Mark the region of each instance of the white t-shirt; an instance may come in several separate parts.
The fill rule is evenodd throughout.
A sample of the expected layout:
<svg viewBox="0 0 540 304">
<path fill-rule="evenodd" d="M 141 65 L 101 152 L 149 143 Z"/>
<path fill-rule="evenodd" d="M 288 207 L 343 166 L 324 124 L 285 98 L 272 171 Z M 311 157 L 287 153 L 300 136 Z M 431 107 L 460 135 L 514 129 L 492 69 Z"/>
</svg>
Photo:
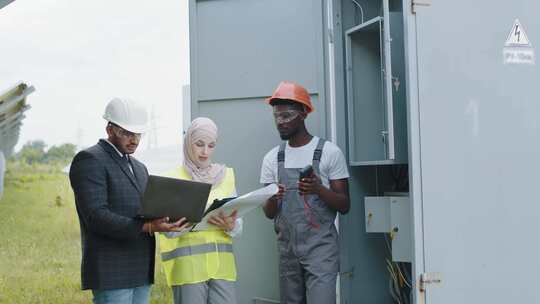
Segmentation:
<svg viewBox="0 0 540 304">
<path fill-rule="evenodd" d="M 329 180 L 335 180 L 347 178 L 349 177 L 347 165 L 345 158 L 341 150 L 332 142 L 326 141 L 323 148 L 320 164 L 320 177 L 324 186 L 329 188 Z M 315 135 L 308 144 L 300 147 L 291 147 L 287 141 L 285 149 L 285 160 L 284 164 L 285 168 L 301 168 L 312 164 L 313 155 L 319 140 Z M 279 151 L 279 145 L 268 152 L 265 156 L 262 162 L 260 184 L 278 183 L 278 168 L 277 155 Z"/>
</svg>

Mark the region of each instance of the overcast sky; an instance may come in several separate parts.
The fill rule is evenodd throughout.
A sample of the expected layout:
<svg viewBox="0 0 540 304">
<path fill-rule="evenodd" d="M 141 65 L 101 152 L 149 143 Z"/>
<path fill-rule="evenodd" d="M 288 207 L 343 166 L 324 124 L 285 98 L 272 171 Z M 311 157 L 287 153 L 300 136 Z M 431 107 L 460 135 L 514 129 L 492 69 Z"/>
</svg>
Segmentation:
<svg viewBox="0 0 540 304">
<path fill-rule="evenodd" d="M 67 142 L 89 146 L 105 135 L 105 121 L 101 118 L 106 103 L 114 96 L 129 97 L 148 105 L 149 110 L 154 109 L 156 118 L 158 146 L 180 143 L 182 86 L 189 83 L 189 64 L 187 0 L 144 1 L 140 0 L 99 0 L 87 1 L 65 0 L 17 0 L 0 10 L 0 92 L 22 80 L 37 89 L 27 99 L 32 108 L 26 112 L 18 147 L 29 140 L 42 139 L 50 146 Z"/>
</svg>

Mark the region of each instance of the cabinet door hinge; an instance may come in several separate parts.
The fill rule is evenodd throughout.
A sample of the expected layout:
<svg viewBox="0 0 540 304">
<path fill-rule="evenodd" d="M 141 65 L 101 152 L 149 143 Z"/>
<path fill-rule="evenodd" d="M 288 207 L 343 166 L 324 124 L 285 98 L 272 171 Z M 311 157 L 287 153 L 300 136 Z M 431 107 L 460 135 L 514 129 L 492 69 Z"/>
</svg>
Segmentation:
<svg viewBox="0 0 540 304">
<path fill-rule="evenodd" d="M 428 284 L 431 285 L 437 285 L 442 283 L 442 273 L 433 272 L 431 273 L 422 273 L 420 277 L 420 279 L 419 288 L 420 292 L 425 292 L 426 289 Z"/>
<path fill-rule="evenodd" d="M 427 7 L 431 5 L 432 0 L 412 0 L 412 13 L 414 14 L 416 13 L 418 8 L 421 7 Z"/>
</svg>

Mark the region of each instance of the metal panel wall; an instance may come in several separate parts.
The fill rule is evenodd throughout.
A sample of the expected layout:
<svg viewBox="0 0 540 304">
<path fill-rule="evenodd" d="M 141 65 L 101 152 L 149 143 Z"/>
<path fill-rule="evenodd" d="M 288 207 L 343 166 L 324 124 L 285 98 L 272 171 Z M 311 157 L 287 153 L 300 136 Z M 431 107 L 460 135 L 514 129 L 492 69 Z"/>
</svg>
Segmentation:
<svg viewBox="0 0 540 304">
<path fill-rule="evenodd" d="M 304 0 L 300 1 L 276 0 L 226 0 L 198 1 L 190 0 L 190 9 L 191 85 L 192 117 L 207 116 L 215 120 L 220 128 L 220 136 L 216 152 L 216 160 L 235 168 L 239 194 L 259 187 L 260 166 L 264 154 L 280 142 L 271 114 L 271 108 L 264 103 L 264 98 L 270 95 L 280 80 L 293 80 L 305 86 L 311 94 L 317 111 L 308 118 L 308 127 L 313 134 L 326 137 L 326 111 L 324 73 L 323 16 L 323 1 Z M 276 238 L 270 221 L 264 217 L 261 210 L 245 217 L 244 234 L 235 240 L 235 250 L 238 267 L 237 289 L 240 304 L 252 303 L 254 298 L 279 299 Z"/>
<path fill-rule="evenodd" d="M 540 2 L 519 0 L 494 5 L 493 1 L 483 0 L 473 1 L 458 0 L 454 1 L 434 1 L 431 6 L 418 8 L 416 19 L 418 86 L 418 112 L 411 112 L 411 121 L 419 119 L 419 150 L 412 151 L 414 166 L 420 169 L 423 209 L 424 254 L 425 272 L 442 272 L 442 286 L 428 286 L 425 303 L 540 303 L 536 272 L 540 267 L 540 251 L 536 231 L 540 206 L 534 192 L 538 185 L 540 145 L 538 116 L 540 109 L 538 85 L 540 70 L 537 65 L 503 65 L 503 47 L 516 19 L 520 20 L 533 47 L 540 43 L 540 21 L 537 17 Z"/>
<path fill-rule="evenodd" d="M 196 41 L 197 46 L 196 63 L 196 75 L 197 88 L 193 91 L 199 101 L 209 100 L 249 98 L 269 95 L 274 87 L 283 79 L 293 80 L 305 86 L 310 93 L 319 94 L 322 63 L 322 19 L 316 18 L 321 15 L 322 6 L 321 1 L 260 1 L 238 0 L 230 0 L 197 1 L 197 31 L 191 41 Z"/>
</svg>

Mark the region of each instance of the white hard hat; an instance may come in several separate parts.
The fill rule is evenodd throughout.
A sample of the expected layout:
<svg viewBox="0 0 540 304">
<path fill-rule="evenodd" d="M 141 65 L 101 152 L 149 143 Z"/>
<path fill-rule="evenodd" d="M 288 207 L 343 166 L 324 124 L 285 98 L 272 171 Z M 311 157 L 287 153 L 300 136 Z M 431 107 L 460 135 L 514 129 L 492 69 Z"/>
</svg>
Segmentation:
<svg viewBox="0 0 540 304">
<path fill-rule="evenodd" d="M 135 133 L 143 133 L 147 130 L 148 116 L 145 108 L 132 100 L 121 98 L 114 98 L 107 104 L 103 118 L 106 120 L 119 126 L 128 131 Z"/>
</svg>

